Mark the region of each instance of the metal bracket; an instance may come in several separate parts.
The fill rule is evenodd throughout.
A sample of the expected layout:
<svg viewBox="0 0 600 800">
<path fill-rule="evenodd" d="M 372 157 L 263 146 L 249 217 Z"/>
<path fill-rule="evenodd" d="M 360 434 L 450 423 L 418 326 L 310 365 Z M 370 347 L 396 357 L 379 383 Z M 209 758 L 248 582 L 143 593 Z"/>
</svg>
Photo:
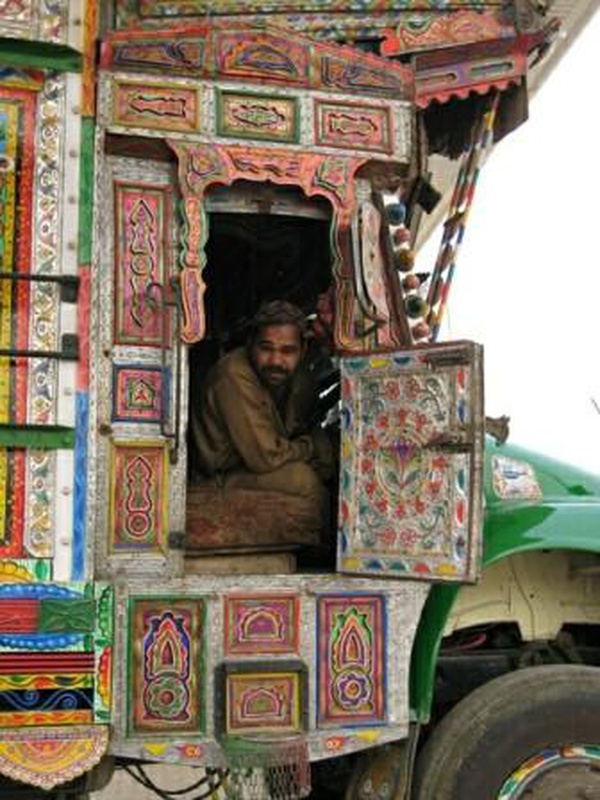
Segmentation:
<svg viewBox="0 0 600 800">
<path fill-rule="evenodd" d="M 167 412 L 167 404 L 163 403 L 160 423 L 161 435 L 170 440 L 169 459 L 172 465 L 176 465 L 179 459 L 180 438 L 179 433 L 181 418 L 181 354 L 180 321 L 181 299 L 179 293 L 179 284 L 176 278 L 171 278 L 168 284 L 164 285 L 157 282 L 150 282 L 145 288 L 145 297 L 147 302 L 151 302 L 161 309 L 162 330 L 161 343 L 161 365 L 164 375 L 167 369 L 167 351 L 171 348 L 168 340 L 169 322 L 169 311 L 173 309 L 175 320 L 175 337 L 173 345 L 174 351 L 172 370 L 175 381 L 175 390 L 174 399 L 175 409 L 174 420 L 169 420 L 171 411 Z M 157 302 L 153 297 L 153 292 L 157 292 L 160 298 Z"/>
<path fill-rule="evenodd" d="M 454 350 L 444 350 L 439 351 L 431 350 L 423 354 L 423 361 L 429 366 L 434 368 L 469 366 L 471 362 L 470 353 L 464 351 Z"/>
<path fill-rule="evenodd" d="M 168 535 L 168 545 L 171 550 L 184 550 L 185 533 L 181 531 L 170 531 Z"/>
</svg>

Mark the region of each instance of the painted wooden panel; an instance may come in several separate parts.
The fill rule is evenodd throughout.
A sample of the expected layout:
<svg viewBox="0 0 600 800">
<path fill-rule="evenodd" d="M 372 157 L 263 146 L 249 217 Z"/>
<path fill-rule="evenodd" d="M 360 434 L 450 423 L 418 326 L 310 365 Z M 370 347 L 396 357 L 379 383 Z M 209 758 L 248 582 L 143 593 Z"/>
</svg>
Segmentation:
<svg viewBox="0 0 600 800">
<path fill-rule="evenodd" d="M 376 152 L 391 153 L 393 148 L 393 132 L 390 107 L 377 107 L 358 104 L 346 104 L 334 102 L 315 101 L 315 140 L 318 145 L 343 148 L 350 151 L 358 149 Z"/>
<path fill-rule="evenodd" d="M 202 727 L 202 694 L 203 670 L 202 666 L 204 627 L 203 617 L 204 609 L 202 600 L 182 600 L 163 598 L 147 599 L 133 598 L 130 603 L 130 630 L 129 634 L 130 656 L 130 729 L 134 732 L 200 732 Z"/>
<path fill-rule="evenodd" d="M 150 72 L 167 72 L 171 74 L 191 74 L 202 73 L 203 60 L 205 51 L 205 43 L 200 37 L 180 33 L 177 38 L 177 48 L 172 47 L 172 37 L 167 42 L 163 39 L 157 40 L 155 35 L 149 34 L 148 38 L 128 39 L 114 42 L 112 56 L 114 65 L 119 69 L 133 68 L 137 71 Z"/>
<path fill-rule="evenodd" d="M 112 588 L 102 584 L 59 584 L 26 582 L 0 585 L 0 727 L 74 725 L 110 721 L 110 693 L 113 626 L 113 601 Z"/>
<path fill-rule="evenodd" d="M 306 26 L 307 18 L 302 16 L 286 17 L 282 15 L 279 24 L 271 30 L 263 28 L 263 18 L 258 25 L 243 28 L 214 26 L 204 17 L 195 24 L 177 30 L 177 47 L 173 47 L 172 34 L 168 30 L 122 31 L 110 33 L 106 37 L 101 58 L 102 66 L 113 72 L 119 71 L 157 73 L 213 80 L 225 79 L 247 84 L 294 87 L 371 97 L 385 97 L 395 101 L 412 101 L 414 97 L 414 71 L 407 65 L 385 59 L 354 47 L 334 45 L 314 40 L 316 31 L 313 27 L 307 37 L 298 35 Z M 381 15 L 377 20 L 364 14 L 365 32 L 386 26 Z M 332 19 L 321 16 L 320 20 L 329 33 L 324 38 L 332 39 Z M 349 22 L 349 18 L 337 14 L 334 21 L 344 28 Z M 123 112 L 128 116 L 127 101 L 124 97 L 125 106 L 112 118 L 115 122 Z M 393 40 L 393 31 L 386 30 L 386 41 Z M 133 109 L 132 121 L 138 119 L 139 109 Z M 134 79 L 125 82 L 117 78 L 122 85 L 133 85 Z M 220 12 L 211 8 L 212 18 Z M 180 84 L 166 84 L 181 90 Z"/>
<path fill-rule="evenodd" d="M 1 730 L 0 735 L 0 772 L 14 780 L 48 790 L 60 784 L 68 782 L 88 771 L 99 762 L 107 750 L 109 741 L 109 726 L 91 725 L 74 725 L 47 728 L 16 730 Z"/>
<path fill-rule="evenodd" d="M 113 368 L 113 420 L 121 422 L 144 423 L 159 423 L 164 415 L 164 411 L 168 409 L 169 387 L 169 371 L 158 367 L 136 364 L 116 364 Z"/>
<path fill-rule="evenodd" d="M 300 42 L 254 30 L 250 32 L 223 31 L 217 38 L 216 57 L 219 72 L 229 77 L 238 79 L 262 77 L 267 80 L 281 82 L 290 85 L 309 85 L 310 50 L 308 42 Z"/>
<path fill-rule="evenodd" d="M 321 597 L 317 600 L 318 694 L 318 727 L 381 724 L 385 722 L 386 706 L 386 672 L 385 667 L 386 641 L 385 599 L 380 595 L 347 594 Z"/>
<path fill-rule="evenodd" d="M 194 132 L 199 130 L 200 122 L 200 110 L 199 95 L 197 89 L 173 84 L 162 85 L 142 83 L 117 82 L 115 86 L 114 111 L 113 121 L 117 125 L 178 132 Z"/>
<path fill-rule="evenodd" d="M 151 284 L 164 285 L 168 278 L 170 267 L 170 220 L 171 195 L 169 187 L 141 183 L 131 184 L 116 181 L 114 185 L 115 201 L 115 256 L 114 331 L 116 344 L 157 346 L 168 340 L 160 294 L 152 289 Z"/>
<path fill-rule="evenodd" d="M 225 600 L 225 613 L 224 646 L 225 652 L 228 656 L 288 653 L 297 653 L 299 644 L 300 606 L 298 595 L 258 593 L 252 593 L 245 595 L 230 595 Z"/>
<path fill-rule="evenodd" d="M 289 143 L 298 141 L 299 115 L 299 101 L 295 98 L 222 90 L 217 93 L 217 133 L 224 137 L 255 139 Z"/>
<path fill-rule="evenodd" d="M 110 494 L 111 508 L 109 530 L 111 552 L 134 552 L 163 551 L 166 545 L 168 490 L 168 467 L 165 444 L 161 441 L 156 443 L 121 441 L 112 443 Z"/>
<path fill-rule="evenodd" d="M 301 732 L 304 728 L 306 713 L 306 671 L 300 662 L 281 661 L 268 663 L 256 662 L 241 664 L 225 664 L 221 670 L 220 682 L 221 696 L 218 700 L 217 713 L 225 715 L 220 725 L 223 734 L 231 736 L 262 734 L 292 734 Z"/>
<path fill-rule="evenodd" d="M 382 574 L 443 580 L 475 580 L 479 566 L 481 530 L 481 486 L 483 463 L 483 421 L 481 348 L 465 343 L 387 355 L 345 359 L 343 365 L 342 469 L 340 490 L 338 567 L 342 572 Z"/>
<path fill-rule="evenodd" d="M 378 64 L 375 59 L 370 63 L 351 62 L 346 58 L 342 58 L 327 54 L 321 56 L 319 64 L 321 84 L 323 88 L 362 95 L 389 97 L 396 99 L 410 100 L 412 93 L 409 86 L 402 75 L 389 69 L 385 61 Z"/>
</svg>

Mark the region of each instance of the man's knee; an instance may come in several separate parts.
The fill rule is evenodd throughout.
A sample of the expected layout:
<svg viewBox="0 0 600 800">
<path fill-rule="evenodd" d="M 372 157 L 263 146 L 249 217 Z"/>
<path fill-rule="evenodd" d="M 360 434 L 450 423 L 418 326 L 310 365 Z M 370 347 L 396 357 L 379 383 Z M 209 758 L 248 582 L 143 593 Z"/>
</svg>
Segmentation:
<svg viewBox="0 0 600 800">
<path fill-rule="evenodd" d="M 286 493 L 308 498 L 322 498 L 325 494 L 325 489 L 322 482 L 314 470 L 309 464 L 302 462 L 295 462 L 286 465 L 276 472 L 282 472 L 277 481 L 281 481 L 281 491 Z"/>
<path fill-rule="evenodd" d="M 225 480 L 225 488 L 244 488 L 254 490 L 277 492 L 320 502 L 326 497 L 326 491 L 321 481 L 311 466 L 303 462 L 289 462 L 276 470 L 266 473 L 235 472 L 229 474 Z"/>
</svg>

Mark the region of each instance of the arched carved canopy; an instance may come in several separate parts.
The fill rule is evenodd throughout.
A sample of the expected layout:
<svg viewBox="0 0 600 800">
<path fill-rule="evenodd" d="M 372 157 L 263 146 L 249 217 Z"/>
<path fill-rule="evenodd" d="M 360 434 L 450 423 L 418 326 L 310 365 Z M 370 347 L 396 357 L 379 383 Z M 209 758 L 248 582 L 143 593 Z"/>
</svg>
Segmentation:
<svg viewBox="0 0 600 800">
<path fill-rule="evenodd" d="M 369 346 L 364 337 L 387 326 L 378 345 L 396 343 L 402 339 L 392 331 L 392 311 L 380 314 L 381 298 L 387 299 L 377 255 L 379 212 L 360 214 L 372 198 L 363 196 L 370 184 L 356 175 L 361 166 L 376 162 L 385 170 L 408 173 L 414 163 L 414 76 L 411 68 L 352 48 L 317 42 L 289 31 L 235 27 L 232 22 L 181 29 L 177 34 L 177 46 L 173 48 L 173 31 L 126 30 L 110 34 L 103 43 L 99 123 L 112 134 L 164 139 L 177 157 L 184 218 L 180 281 L 184 315 L 181 338 L 188 344 L 201 340 L 205 331 L 203 267 L 207 234 L 203 199 L 209 185 L 231 185 L 237 180 L 267 182 L 301 188 L 307 197 L 322 196 L 332 205 L 331 253 L 336 292 L 335 343 L 340 350 L 359 350 Z M 369 221 L 368 236 L 360 236 Z M 371 243 L 361 251 L 361 241 Z"/>
<path fill-rule="evenodd" d="M 171 140 L 169 144 L 177 156 L 179 164 L 179 181 L 185 225 L 180 280 L 184 318 L 181 335 L 184 342 L 193 343 L 202 339 L 205 333 L 205 317 L 203 297 L 206 288 L 202 275 L 206 257 L 204 248 L 208 236 L 203 203 L 207 188 L 216 184 L 230 185 L 238 179 L 300 187 L 308 197 L 321 196 L 329 201 L 333 209 L 332 220 L 333 271 L 339 308 L 347 307 L 354 301 L 352 275 L 342 254 L 343 245 L 356 204 L 354 177 L 357 170 L 369 160 L 369 156 L 346 156 L 240 146 L 209 144 L 189 144 Z M 349 316 L 338 313 L 336 323 L 336 342 L 342 347 L 353 338 L 344 321 Z"/>
</svg>

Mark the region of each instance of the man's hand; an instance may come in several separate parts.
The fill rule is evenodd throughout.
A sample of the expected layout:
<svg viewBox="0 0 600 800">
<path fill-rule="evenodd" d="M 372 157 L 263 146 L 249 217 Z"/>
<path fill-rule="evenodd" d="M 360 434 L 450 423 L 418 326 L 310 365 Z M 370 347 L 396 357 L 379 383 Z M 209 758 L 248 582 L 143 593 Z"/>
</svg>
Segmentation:
<svg viewBox="0 0 600 800">
<path fill-rule="evenodd" d="M 313 449 L 313 454 L 309 462 L 312 467 L 320 478 L 324 481 L 330 480 L 335 474 L 335 456 L 331 442 L 326 432 L 320 428 L 315 428 L 310 433 Z"/>
</svg>

